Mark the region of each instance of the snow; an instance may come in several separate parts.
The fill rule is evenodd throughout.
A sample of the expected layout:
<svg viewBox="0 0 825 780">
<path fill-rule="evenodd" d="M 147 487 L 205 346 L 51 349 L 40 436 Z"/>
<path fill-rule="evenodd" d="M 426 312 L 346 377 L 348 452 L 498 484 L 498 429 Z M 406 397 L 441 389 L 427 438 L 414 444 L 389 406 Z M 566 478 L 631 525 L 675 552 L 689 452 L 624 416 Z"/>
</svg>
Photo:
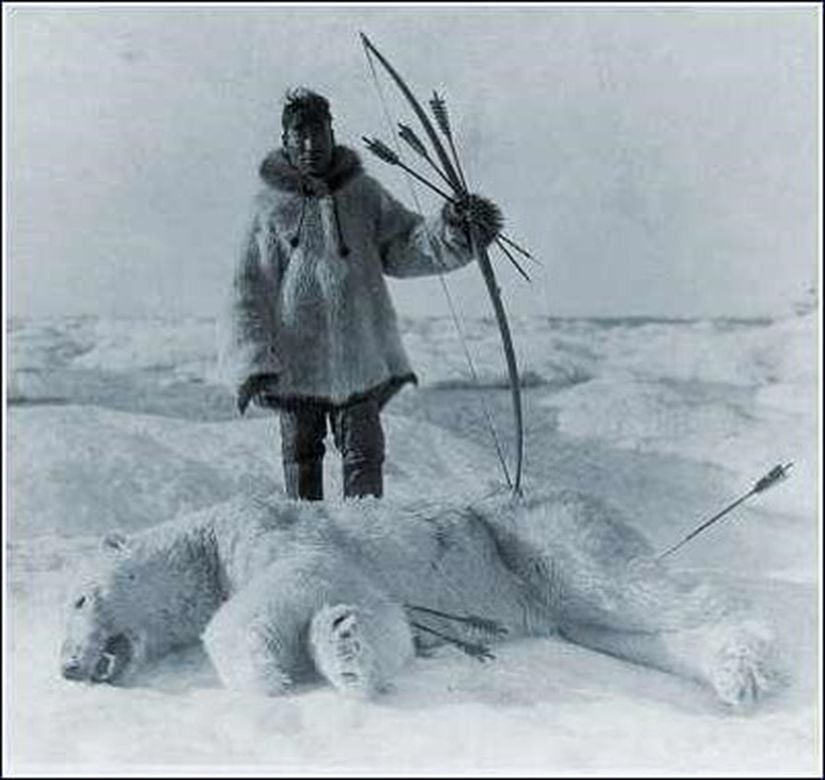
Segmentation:
<svg viewBox="0 0 825 780">
<path fill-rule="evenodd" d="M 728 714 L 694 684 L 556 640 L 525 639 L 496 647 L 496 661 L 482 665 L 449 647 L 412 664 L 389 695 L 370 703 L 346 700 L 327 687 L 312 687 L 283 699 L 258 698 L 224 691 L 200 646 L 166 658 L 127 688 L 77 685 L 62 680 L 56 670 L 62 607 L 72 572 L 108 529 L 136 530 L 246 491 L 281 489 L 280 444 L 275 418 L 259 410 L 240 420 L 213 370 L 214 322 L 208 319 L 125 320 L 84 317 L 17 320 L 9 325 L 6 618 L 6 746 L 14 771 L 64 773 L 178 772 L 300 774 L 448 773 L 453 774 L 813 774 L 819 765 L 819 461 L 817 435 L 817 312 L 768 321 L 512 320 L 523 375 L 527 426 L 526 485 L 571 486 L 612 500 L 663 550 L 738 496 L 778 462 L 795 462 L 788 480 L 755 497 L 674 556 L 677 562 L 748 596 L 779 628 L 793 675 L 788 689 L 747 717 Z M 422 386 L 404 390 L 387 409 L 387 494 L 398 499 L 479 497 L 503 481 L 480 401 L 493 418 L 509 459 L 511 443 L 509 397 L 495 324 L 486 318 L 466 322 L 465 331 L 482 389 L 475 390 L 450 319 L 403 320 L 404 335 Z M 326 460 L 327 494 L 335 501 L 340 491 L 339 463 L 333 452 Z"/>
</svg>

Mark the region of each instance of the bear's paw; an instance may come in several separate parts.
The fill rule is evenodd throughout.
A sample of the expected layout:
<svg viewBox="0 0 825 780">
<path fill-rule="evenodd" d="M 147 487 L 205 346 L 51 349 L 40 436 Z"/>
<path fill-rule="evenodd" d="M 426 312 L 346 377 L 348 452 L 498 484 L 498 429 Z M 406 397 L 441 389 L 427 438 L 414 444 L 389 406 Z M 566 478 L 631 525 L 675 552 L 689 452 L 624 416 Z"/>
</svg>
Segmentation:
<svg viewBox="0 0 825 780">
<path fill-rule="evenodd" d="M 358 609 L 353 606 L 341 604 L 330 607 L 324 607 L 313 617 L 310 633 L 310 639 L 313 657 L 319 672 L 337 689 L 343 693 L 361 698 L 368 698 L 384 689 L 385 685 L 375 653 L 363 630 L 362 619 Z"/>
<path fill-rule="evenodd" d="M 759 702 L 779 689 L 787 680 L 779 662 L 775 639 L 771 631 L 759 623 L 749 622 L 731 629 L 720 643 L 713 657 L 710 669 L 710 681 L 718 697 L 725 706 L 737 712 L 748 712 Z"/>
</svg>

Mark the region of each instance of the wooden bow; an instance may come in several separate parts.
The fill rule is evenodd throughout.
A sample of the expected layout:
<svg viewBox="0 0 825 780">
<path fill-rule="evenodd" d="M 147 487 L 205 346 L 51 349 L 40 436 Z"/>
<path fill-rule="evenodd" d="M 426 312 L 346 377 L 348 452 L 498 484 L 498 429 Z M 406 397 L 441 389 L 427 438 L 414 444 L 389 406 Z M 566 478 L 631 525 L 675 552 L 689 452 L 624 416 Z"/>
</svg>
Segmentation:
<svg viewBox="0 0 825 780">
<path fill-rule="evenodd" d="M 439 172 L 451 188 L 457 201 L 463 201 L 469 194 L 455 147 L 445 104 L 435 92 L 430 104 L 441 131 L 449 143 L 453 155 L 452 159 L 425 110 L 400 75 L 365 35 L 361 32 L 361 39 L 368 57 L 371 53 L 383 67 L 400 90 L 415 113 L 430 142 L 440 164 Z M 497 282 L 488 253 L 479 239 L 477 226 L 470 223 L 467 228 L 472 250 L 476 258 L 489 293 L 500 332 L 510 381 L 515 428 L 516 460 L 514 477 L 511 481 L 505 469 L 508 482 L 515 495 L 521 494 L 521 483 L 524 440 L 523 421 L 519 374 L 509 325 Z M 407 127 L 402 126 L 402 135 L 414 136 Z M 508 241 L 512 246 L 525 254 L 520 248 Z"/>
</svg>

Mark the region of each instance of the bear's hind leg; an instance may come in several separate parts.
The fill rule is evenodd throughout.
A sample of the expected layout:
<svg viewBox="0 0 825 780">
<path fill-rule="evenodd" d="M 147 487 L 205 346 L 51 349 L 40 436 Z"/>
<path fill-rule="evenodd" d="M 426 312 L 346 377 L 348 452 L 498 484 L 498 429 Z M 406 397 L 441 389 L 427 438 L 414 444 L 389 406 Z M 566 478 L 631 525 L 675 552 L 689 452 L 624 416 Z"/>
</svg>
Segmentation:
<svg viewBox="0 0 825 780">
<path fill-rule="evenodd" d="M 501 514 L 512 524 L 509 529 L 500 523 L 499 538 L 510 567 L 528 583 L 534 596 L 558 621 L 559 633 L 572 641 L 607 654 L 697 680 L 709 686 L 723 703 L 742 708 L 776 688 L 785 677 L 772 629 L 753 616 L 752 607 L 685 572 L 675 572 L 655 557 L 648 541 L 615 510 L 592 497 L 566 491 L 549 498 L 537 497 L 520 512 Z"/>
<path fill-rule="evenodd" d="M 322 607 L 313 617 L 310 627 L 310 653 L 319 672 L 339 691 L 361 697 L 369 697 L 386 689 L 391 678 L 411 659 L 413 652 L 411 631 L 400 607 L 389 603 L 379 604 L 373 602 L 370 606 L 343 604 Z"/>
<path fill-rule="evenodd" d="M 622 630 L 612 626 L 566 622 L 560 629 L 562 636 L 578 644 L 636 663 L 649 666 L 697 681 L 709 687 L 724 705 L 735 710 L 747 710 L 781 686 L 785 678 L 774 635 L 769 626 L 758 620 L 747 620 L 731 614 L 716 620 L 680 627 L 670 625 L 659 630 Z"/>
</svg>

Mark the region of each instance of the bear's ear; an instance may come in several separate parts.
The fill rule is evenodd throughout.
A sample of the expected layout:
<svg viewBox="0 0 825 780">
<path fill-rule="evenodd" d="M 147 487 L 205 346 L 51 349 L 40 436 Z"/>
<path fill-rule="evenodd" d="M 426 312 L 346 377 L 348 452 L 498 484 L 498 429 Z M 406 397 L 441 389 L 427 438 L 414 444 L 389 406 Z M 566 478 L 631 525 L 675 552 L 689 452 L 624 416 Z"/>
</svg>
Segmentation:
<svg viewBox="0 0 825 780">
<path fill-rule="evenodd" d="M 127 537 L 121 532 L 117 531 L 112 531 L 105 535 L 101 542 L 101 548 L 105 551 L 125 552 L 128 549 L 129 545 Z"/>
</svg>

